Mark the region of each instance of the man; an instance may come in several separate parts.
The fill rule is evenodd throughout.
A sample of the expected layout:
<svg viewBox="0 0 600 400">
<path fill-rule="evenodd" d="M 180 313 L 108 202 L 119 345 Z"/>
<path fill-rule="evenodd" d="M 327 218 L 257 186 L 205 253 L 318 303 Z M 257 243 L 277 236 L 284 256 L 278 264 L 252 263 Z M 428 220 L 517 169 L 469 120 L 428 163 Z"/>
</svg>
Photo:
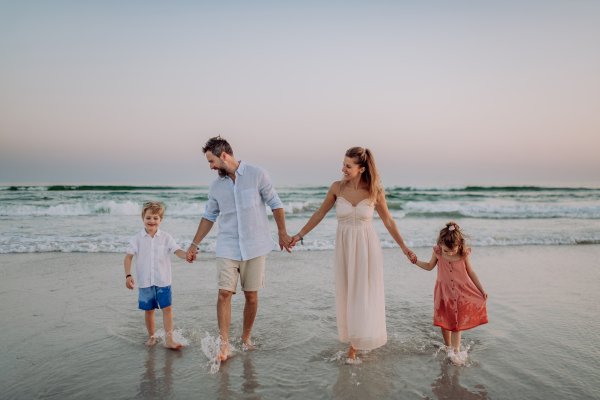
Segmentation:
<svg viewBox="0 0 600 400">
<path fill-rule="evenodd" d="M 212 170 L 218 171 L 219 178 L 215 179 L 210 187 L 206 208 L 191 246 L 188 251 L 188 261 L 196 260 L 198 245 L 209 232 L 220 213 L 216 252 L 217 262 L 218 295 L 217 312 L 221 341 L 221 360 L 225 361 L 229 355 L 229 345 L 228 340 L 231 317 L 231 296 L 236 293 L 238 275 L 246 298 L 241 342 L 251 348 L 250 335 L 257 311 L 258 301 L 257 291 L 264 288 L 264 273 L 266 256 L 277 244 L 271 239 L 265 204 L 271 208 L 278 228 L 280 249 L 285 248 L 290 253 L 292 239 L 286 232 L 283 206 L 266 171 L 260 168 L 236 160 L 231 147 L 227 141 L 219 136 L 210 139 L 202 149 Z"/>
</svg>

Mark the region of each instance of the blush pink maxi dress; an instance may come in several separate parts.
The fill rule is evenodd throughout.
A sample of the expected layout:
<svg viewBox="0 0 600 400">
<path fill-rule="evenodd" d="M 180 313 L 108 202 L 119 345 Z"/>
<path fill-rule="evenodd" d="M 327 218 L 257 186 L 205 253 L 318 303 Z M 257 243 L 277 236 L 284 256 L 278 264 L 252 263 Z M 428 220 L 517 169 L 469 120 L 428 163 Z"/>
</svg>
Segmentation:
<svg viewBox="0 0 600 400">
<path fill-rule="evenodd" d="M 334 268 L 337 321 L 339 338 L 340 342 L 349 342 L 356 350 L 370 350 L 384 345 L 387 341 L 384 286 L 383 279 L 383 263 L 381 245 L 373 225 L 374 205 L 369 203 L 369 199 L 365 199 L 355 206 L 342 197 L 337 196 L 336 211 L 338 222 L 334 254 Z"/>
<path fill-rule="evenodd" d="M 455 261 L 446 260 L 442 255 L 442 250 L 437 246 L 433 246 L 434 251 L 438 256 L 437 266 L 438 270 L 434 293 L 434 325 L 450 331 L 461 331 L 470 329 L 488 322 L 486 300 L 471 279 L 467 272 L 465 258 Z M 470 255 L 471 249 L 466 251 Z"/>
</svg>

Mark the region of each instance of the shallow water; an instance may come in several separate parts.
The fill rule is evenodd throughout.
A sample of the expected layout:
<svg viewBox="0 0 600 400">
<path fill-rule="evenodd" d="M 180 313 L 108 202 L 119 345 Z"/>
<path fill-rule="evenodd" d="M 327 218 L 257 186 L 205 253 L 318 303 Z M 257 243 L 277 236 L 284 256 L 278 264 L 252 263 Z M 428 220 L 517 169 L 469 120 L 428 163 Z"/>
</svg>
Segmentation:
<svg viewBox="0 0 600 400">
<path fill-rule="evenodd" d="M 142 312 L 137 309 L 137 292 L 124 288 L 122 254 L 45 253 L 0 255 L 0 316 L 3 338 L 0 342 L 0 397 L 7 398 L 161 398 L 277 399 L 282 398 L 373 399 L 577 399 L 600 398 L 596 382 L 600 372 L 599 319 L 600 245 L 573 246 L 535 246 L 475 247 L 471 259 L 489 295 L 488 308 L 490 323 L 463 333 L 463 350 L 468 352 L 466 366 L 454 366 L 440 348 L 443 339 L 432 323 L 434 272 L 425 272 L 407 262 L 399 249 L 384 249 L 388 345 L 370 352 L 359 352 L 359 363 L 346 366 L 344 354 L 348 346 L 337 341 L 331 251 L 271 253 L 267 261 L 267 286 L 259 295 L 259 310 L 253 333 L 258 349 L 245 352 L 234 339 L 235 354 L 211 374 L 211 350 L 217 334 L 214 255 L 201 253 L 201 261 L 191 265 L 173 257 L 173 287 L 175 326 L 187 345 L 180 351 L 168 351 L 159 344 L 149 349 L 141 345 L 146 339 Z M 239 292 L 233 299 L 232 339 L 241 334 L 243 295 Z M 430 248 L 413 249 L 424 260 L 431 254 Z M 157 329 L 161 323 L 161 312 L 157 311 Z"/>
</svg>

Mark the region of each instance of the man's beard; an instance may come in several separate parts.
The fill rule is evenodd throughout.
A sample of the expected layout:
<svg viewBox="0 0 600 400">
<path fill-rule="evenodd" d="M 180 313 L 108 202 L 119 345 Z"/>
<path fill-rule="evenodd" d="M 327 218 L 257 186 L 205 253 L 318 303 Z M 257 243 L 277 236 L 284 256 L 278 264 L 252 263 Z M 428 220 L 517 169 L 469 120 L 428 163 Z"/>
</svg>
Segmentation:
<svg viewBox="0 0 600 400">
<path fill-rule="evenodd" d="M 218 175 L 222 178 L 226 177 L 227 175 L 227 171 L 225 166 L 222 160 L 218 160 L 220 161 L 220 164 L 217 170 L 218 171 Z"/>
</svg>

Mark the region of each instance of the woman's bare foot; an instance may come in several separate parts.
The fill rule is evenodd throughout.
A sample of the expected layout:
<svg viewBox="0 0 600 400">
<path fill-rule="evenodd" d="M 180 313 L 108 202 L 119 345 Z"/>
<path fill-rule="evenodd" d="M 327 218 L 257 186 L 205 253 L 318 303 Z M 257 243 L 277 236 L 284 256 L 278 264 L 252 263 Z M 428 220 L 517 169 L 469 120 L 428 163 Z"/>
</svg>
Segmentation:
<svg viewBox="0 0 600 400">
<path fill-rule="evenodd" d="M 144 345 L 148 347 L 150 347 L 154 345 L 155 343 L 156 345 L 156 338 L 153 336 L 151 336 L 148 341 Z"/>
<path fill-rule="evenodd" d="M 230 354 L 230 348 L 229 343 L 223 343 L 222 345 L 221 343 L 219 356 L 221 359 L 221 361 L 226 361 Z"/>
<path fill-rule="evenodd" d="M 347 358 L 354 360 L 356 360 L 356 350 L 350 345 L 347 356 Z"/>
</svg>

